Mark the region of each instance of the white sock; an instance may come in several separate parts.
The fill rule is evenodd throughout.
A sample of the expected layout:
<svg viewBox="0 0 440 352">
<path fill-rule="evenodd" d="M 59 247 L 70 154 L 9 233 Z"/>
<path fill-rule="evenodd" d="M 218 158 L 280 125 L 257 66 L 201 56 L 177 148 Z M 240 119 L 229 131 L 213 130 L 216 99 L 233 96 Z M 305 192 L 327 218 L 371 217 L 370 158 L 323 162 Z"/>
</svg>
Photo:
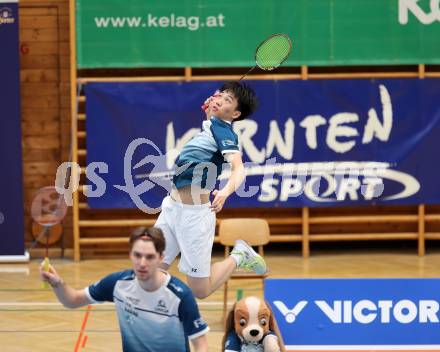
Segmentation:
<svg viewBox="0 0 440 352">
<path fill-rule="evenodd" d="M 243 257 L 242 255 L 238 253 L 233 253 L 233 251 L 230 255 L 230 257 L 232 257 L 236 263 L 236 267 L 239 267 L 241 263 Z"/>
</svg>

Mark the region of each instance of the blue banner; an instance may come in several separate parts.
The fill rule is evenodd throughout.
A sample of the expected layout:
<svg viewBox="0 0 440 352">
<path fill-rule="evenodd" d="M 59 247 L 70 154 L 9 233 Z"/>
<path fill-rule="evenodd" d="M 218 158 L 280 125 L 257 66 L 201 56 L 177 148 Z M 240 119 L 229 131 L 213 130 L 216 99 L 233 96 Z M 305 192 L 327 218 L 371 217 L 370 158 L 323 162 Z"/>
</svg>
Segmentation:
<svg viewBox="0 0 440 352">
<path fill-rule="evenodd" d="M 440 279 L 266 279 L 265 284 L 265 297 L 272 307 L 284 341 L 288 350 L 413 350 L 440 350 L 439 320 L 440 316 Z"/>
<path fill-rule="evenodd" d="M 440 146 L 440 106 L 438 102 L 440 79 L 359 79 L 355 80 L 271 81 L 250 81 L 260 100 L 260 108 L 251 118 L 233 124 L 240 141 L 248 176 L 242 188 L 226 202 L 228 207 L 290 207 L 370 204 L 415 204 L 440 202 L 440 164 L 433 161 Z M 88 198 L 89 206 L 100 208 L 158 207 L 169 186 L 166 177 L 183 145 L 198 132 L 205 117 L 200 108 L 201 103 L 218 88 L 219 82 L 162 82 L 158 83 L 91 83 L 86 86 L 87 106 L 87 162 L 91 163 L 104 162 L 98 170 L 98 164 L 92 164 L 88 171 L 90 183 Z M 220 180 L 220 188 L 227 178 L 227 168 Z"/>
<path fill-rule="evenodd" d="M 1 190 L 0 203 L 0 233 L 1 237 L 0 246 L 0 256 L 15 256 L 24 254 L 24 220 L 23 197 L 21 134 L 20 99 L 19 85 L 20 81 L 19 70 L 18 1 L 0 1 L 0 26 L 1 68 L 0 93 L 0 148 L 1 152 L 0 157 L 1 168 L 0 177 Z"/>
</svg>

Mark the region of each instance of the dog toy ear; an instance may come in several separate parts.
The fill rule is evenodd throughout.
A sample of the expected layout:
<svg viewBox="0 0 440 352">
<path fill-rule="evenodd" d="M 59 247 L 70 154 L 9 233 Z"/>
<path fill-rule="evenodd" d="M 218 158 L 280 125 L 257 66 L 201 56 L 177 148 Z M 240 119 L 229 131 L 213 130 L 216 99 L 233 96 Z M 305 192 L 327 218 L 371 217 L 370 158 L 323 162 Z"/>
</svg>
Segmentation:
<svg viewBox="0 0 440 352">
<path fill-rule="evenodd" d="M 234 314 L 236 306 L 236 304 L 235 302 L 232 308 L 229 312 L 224 322 L 224 327 L 225 333 L 222 340 L 222 347 L 220 348 L 224 349 L 226 340 L 229 332 L 232 330 L 234 330 L 235 322 L 235 314 Z"/>
<path fill-rule="evenodd" d="M 270 312 L 269 325 L 269 329 L 273 332 L 274 332 L 277 337 L 278 337 L 278 341 L 280 348 L 281 352 L 286 352 L 285 346 L 279 329 L 277 323 L 275 319 L 275 316 L 272 309 L 270 305 L 266 300 L 265 302 Z"/>
</svg>

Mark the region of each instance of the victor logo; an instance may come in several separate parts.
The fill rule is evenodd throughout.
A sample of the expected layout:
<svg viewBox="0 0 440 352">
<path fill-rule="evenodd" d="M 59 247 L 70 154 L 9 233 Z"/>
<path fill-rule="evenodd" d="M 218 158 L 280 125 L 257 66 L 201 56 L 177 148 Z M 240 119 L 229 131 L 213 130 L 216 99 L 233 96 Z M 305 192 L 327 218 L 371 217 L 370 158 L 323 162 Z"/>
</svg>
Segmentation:
<svg viewBox="0 0 440 352">
<path fill-rule="evenodd" d="M 293 323 L 296 319 L 296 318 L 299 314 L 304 308 L 307 304 L 309 302 L 305 301 L 301 301 L 296 304 L 292 309 L 287 308 L 285 304 L 281 301 L 273 301 L 274 305 L 278 308 L 285 318 L 287 323 Z"/>
<path fill-rule="evenodd" d="M 366 299 L 358 301 L 344 300 L 336 300 L 332 301 L 318 300 L 313 301 L 313 308 L 323 314 L 324 319 L 336 324 L 345 324 L 358 323 L 363 324 L 378 323 L 385 324 L 394 323 L 407 324 L 415 322 L 424 324 L 431 323 L 440 323 L 438 315 L 440 307 L 439 302 L 435 300 L 423 300 L 415 301 L 404 299 L 396 301 L 388 300 L 380 300 L 376 301 Z M 290 309 L 281 301 L 274 301 L 272 302 L 285 318 L 287 323 L 294 323 L 299 315 L 308 304 L 308 301 L 300 301 L 294 307 Z"/>
</svg>

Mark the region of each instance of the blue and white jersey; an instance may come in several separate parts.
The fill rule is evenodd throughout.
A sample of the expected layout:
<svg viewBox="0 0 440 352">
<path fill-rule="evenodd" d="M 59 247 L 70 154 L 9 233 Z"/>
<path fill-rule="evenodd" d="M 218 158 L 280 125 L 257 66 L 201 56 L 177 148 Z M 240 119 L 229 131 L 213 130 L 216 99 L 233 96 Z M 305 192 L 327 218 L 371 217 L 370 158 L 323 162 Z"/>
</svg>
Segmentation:
<svg viewBox="0 0 440 352">
<path fill-rule="evenodd" d="M 242 339 L 241 339 L 234 330 L 230 330 L 226 337 L 224 349 L 225 352 L 263 352 L 264 350 L 262 342 L 263 340 L 258 343 L 244 343 Z M 272 331 L 269 331 L 267 335 L 271 335 L 276 336 Z"/>
<path fill-rule="evenodd" d="M 86 294 L 92 302 L 97 303 L 107 301 L 114 302 L 118 316 L 124 352 L 155 352 L 159 351 L 176 352 L 190 351 L 188 340 L 198 337 L 207 333 L 210 329 L 201 317 L 194 297 L 191 290 L 180 280 L 166 273 L 167 277 L 165 283 L 156 291 L 148 292 L 140 286 L 133 270 L 127 270 L 121 272 L 113 273 L 85 289 Z"/>
<path fill-rule="evenodd" d="M 224 154 L 233 153 L 240 153 L 238 138 L 232 128 L 232 124 L 214 117 L 203 122 L 202 131 L 193 137 L 183 148 L 175 163 L 175 171 L 173 179 L 174 186 L 178 189 L 193 184 L 198 185 L 203 189 L 214 189 L 216 181 L 222 170 L 222 166 L 225 161 Z"/>
</svg>

